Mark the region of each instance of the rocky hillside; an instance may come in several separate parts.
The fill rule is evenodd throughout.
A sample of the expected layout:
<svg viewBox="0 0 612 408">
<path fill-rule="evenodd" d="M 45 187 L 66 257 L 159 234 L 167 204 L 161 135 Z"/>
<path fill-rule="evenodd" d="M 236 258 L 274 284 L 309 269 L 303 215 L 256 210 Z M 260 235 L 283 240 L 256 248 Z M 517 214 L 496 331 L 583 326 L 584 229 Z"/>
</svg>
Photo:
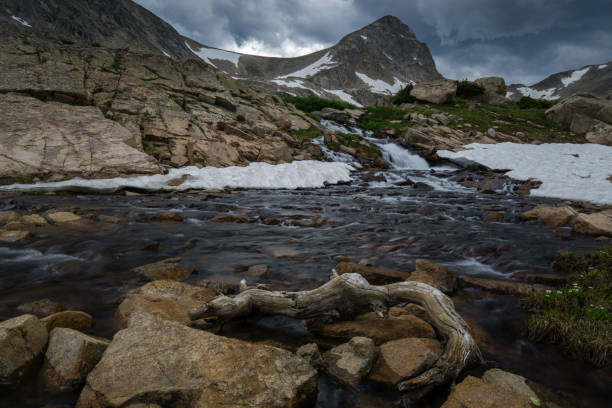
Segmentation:
<svg viewBox="0 0 612 408">
<path fill-rule="evenodd" d="M 18 181 L 57 180 L 78 176 L 95 178 L 160 172 L 163 168 L 196 165 L 216 166 L 243 165 L 256 161 L 279 163 L 300 159 L 316 159 L 321 157 L 321 149 L 294 136 L 299 129 L 315 128 L 320 125 L 310 118 L 292 111 L 276 96 L 256 91 L 197 59 L 179 61 L 157 53 L 66 42 L 18 30 L 11 31 L 11 40 L 0 43 L 0 146 L 0 183 L 8 183 Z"/>
<path fill-rule="evenodd" d="M 0 42 L 13 42 L 18 35 L 31 35 L 56 39 L 66 42 L 76 42 L 86 45 L 97 45 L 114 48 L 128 47 L 133 50 L 162 53 L 177 59 L 193 58 L 193 55 L 186 46 L 182 38 L 173 27 L 149 11 L 130 0 L 115 0 L 111 2 L 79 0 L 46 1 L 42 0 L 3 0 L 0 4 Z"/>
<path fill-rule="evenodd" d="M 276 58 L 245 55 L 208 47 L 186 38 L 187 45 L 202 59 L 238 79 L 260 89 L 296 95 L 305 95 L 313 93 L 328 98 L 339 99 L 356 104 L 368 105 L 374 104 L 379 96 L 394 94 L 408 83 L 439 79 L 441 75 L 437 72 L 435 64 L 427 46 L 416 39 L 415 33 L 398 19 L 392 16 L 386 16 L 371 24 L 346 36 L 337 44 L 329 48 L 307 55 L 295 58 Z"/>
<path fill-rule="evenodd" d="M 585 66 L 579 69 L 561 72 L 551 75 L 545 79 L 531 86 L 526 86 L 522 84 L 514 84 L 509 86 L 507 96 L 512 99 L 517 100 L 524 96 L 528 96 L 537 99 L 541 99 L 556 100 L 567 97 L 576 93 L 586 93 L 605 98 L 612 95 L 612 61 L 605 63 Z"/>
</svg>

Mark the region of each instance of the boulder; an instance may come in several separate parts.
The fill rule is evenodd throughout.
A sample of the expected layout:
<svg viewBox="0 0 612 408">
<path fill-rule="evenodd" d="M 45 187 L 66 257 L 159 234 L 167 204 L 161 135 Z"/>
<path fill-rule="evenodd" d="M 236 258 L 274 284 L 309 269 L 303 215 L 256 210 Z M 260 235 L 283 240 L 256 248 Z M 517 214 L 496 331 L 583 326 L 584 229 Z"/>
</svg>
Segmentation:
<svg viewBox="0 0 612 408">
<path fill-rule="evenodd" d="M 500 95 L 506 95 L 507 90 L 504 78 L 500 77 L 485 77 L 483 78 L 477 78 L 474 82 L 484 88 L 486 92 L 494 93 Z"/>
<path fill-rule="evenodd" d="M 470 276 L 463 275 L 458 278 L 465 286 L 475 287 L 498 293 L 523 296 L 528 296 L 533 293 L 540 293 L 551 288 L 549 286 L 538 284 L 531 284 L 519 282 L 479 278 Z"/>
<path fill-rule="evenodd" d="M 502 370 L 497 368 L 493 368 L 486 371 L 482 377 L 482 379 L 485 383 L 500 387 L 513 394 L 521 397 L 525 400 L 529 401 L 533 399 L 538 399 L 537 394 L 528 386 L 524 377 L 508 372 Z"/>
<path fill-rule="evenodd" d="M 127 144 L 132 138 L 131 132 L 115 122 L 105 118 L 99 108 L 91 106 L 76 106 L 53 102 L 44 102 L 35 98 L 10 93 L 0 95 L 0 123 L 4 123 L 2 139 L 0 141 L 0 179 L 19 181 L 30 180 L 36 177 L 43 179 L 59 179 L 77 176 L 90 177 L 113 177 L 123 175 L 158 173 L 160 169 L 153 158 Z"/>
<path fill-rule="evenodd" d="M 15 243 L 27 240 L 32 236 L 32 233 L 28 231 L 14 230 L 0 230 L 0 242 L 7 243 Z"/>
<path fill-rule="evenodd" d="M 352 262 L 339 262 L 334 269 L 340 276 L 347 273 L 357 273 L 364 277 L 371 285 L 384 285 L 405 280 L 411 275 L 408 273 L 390 269 L 376 268 Z"/>
<path fill-rule="evenodd" d="M 59 302 L 57 302 L 47 298 L 19 305 L 16 309 L 20 312 L 26 314 L 31 314 L 35 315 L 40 318 L 41 318 L 66 310 L 65 306 Z"/>
<path fill-rule="evenodd" d="M 15 385 L 20 383 L 35 367 L 39 362 L 43 354 L 44 348 L 47 344 L 48 334 L 43 324 L 33 315 L 23 315 L 5 321 L 0 324 L 0 385 Z"/>
<path fill-rule="evenodd" d="M 403 309 L 397 308 L 390 308 L 388 318 L 380 318 L 376 313 L 372 312 L 357 316 L 354 320 L 346 321 L 339 321 L 327 324 L 318 319 L 313 319 L 308 322 L 308 329 L 313 333 L 323 337 L 347 340 L 355 336 L 361 336 L 371 338 L 378 345 L 393 340 L 410 337 L 429 338 L 436 338 L 435 332 L 431 325 L 423 320 L 409 313 L 396 313 Z"/>
<path fill-rule="evenodd" d="M 322 357 L 319 350 L 317 343 L 309 343 L 300 347 L 296 350 L 296 354 L 304 359 L 309 362 L 310 365 L 316 368 L 320 367 L 322 363 Z"/>
<path fill-rule="evenodd" d="M 423 372 L 433 366 L 443 351 L 439 342 L 434 339 L 406 338 L 385 343 L 380 346 L 379 351 L 379 356 L 376 365 L 370 374 L 369 378 L 376 381 L 397 384 L 404 380 L 415 376 Z"/>
<path fill-rule="evenodd" d="M 356 109 L 349 109 L 341 110 L 327 107 L 323 109 L 319 112 L 319 116 L 323 119 L 327 119 L 343 124 L 351 126 L 356 126 L 359 120 L 367 111 Z"/>
<path fill-rule="evenodd" d="M 445 79 L 434 81 L 417 83 L 410 92 L 410 96 L 420 101 L 436 104 L 442 104 L 450 101 L 456 96 L 457 85 L 456 81 Z"/>
<path fill-rule="evenodd" d="M 45 226 L 49 225 L 45 218 L 39 215 L 35 214 L 30 214 L 32 215 L 25 215 L 21 217 L 20 222 L 27 225 L 40 226 Z"/>
<path fill-rule="evenodd" d="M 572 229 L 576 232 L 583 234 L 589 235 L 612 236 L 612 209 L 606 210 L 590 214 L 579 214 L 571 223 Z"/>
<path fill-rule="evenodd" d="M 211 407 L 289 408 L 304 405 L 315 398 L 317 385 L 316 372 L 305 360 L 287 351 L 273 347 L 248 343 L 219 336 L 146 314 L 135 314 L 130 320 L 127 328 L 117 333 L 100 361 L 89 375 L 76 405 L 77 408 L 100 408 L 123 407 L 145 402 L 151 406 L 168 406 L 171 400 L 172 406 Z"/>
<path fill-rule="evenodd" d="M 50 332 L 55 328 L 68 328 L 79 331 L 84 331 L 92 329 L 94 325 L 94 322 L 92 316 L 84 312 L 78 311 L 60 311 L 62 312 L 55 313 L 41 319 L 41 321 L 45 326 L 48 332 Z"/>
<path fill-rule="evenodd" d="M 566 205 L 559 206 L 543 205 L 537 205 L 536 207 L 523 213 L 520 217 L 524 220 L 536 220 L 544 223 L 548 225 L 558 227 L 567 225 L 578 213 L 571 207 Z"/>
<path fill-rule="evenodd" d="M 19 220 L 21 216 L 20 215 L 20 214 L 14 211 L 0 211 L 0 223 L 3 224 Z"/>
<path fill-rule="evenodd" d="M 89 336 L 68 328 L 56 328 L 49 334 L 49 342 L 40 376 L 46 392 L 55 393 L 75 391 L 80 389 L 89 373 L 99 361 L 110 342 Z"/>
<path fill-rule="evenodd" d="M 457 281 L 456 275 L 445 268 L 438 265 L 425 259 L 417 259 L 415 263 L 416 268 L 414 272 L 412 272 L 407 280 L 410 281 L 416 281 L 424 283 L 434 287 L 445 293 L 450 294 L 456 289 Z"/>
<path fill-rule="evenodd" d="M 325 370 L 328 374 L 344 384 L 351 385 L 357 385 L 370 371 L 375 361 L 377 353 L 374 341 L 365 337 L 353 337 L 349 342 L 333 348 L 323 355 L 323 365 Z"/>
<path fill-rule="evenodd" d="M 186 284 L 179 282 L 167 280 L 157 280 L 131 291 L 118 307 L 115 316 L 115 321 L 118 328 L 122 328 L 126 326 L 129 318 L 133 313 L 145 312 L 155 316 L 187 325 L 191 323 L 187 313 L 190 309 L 215 298 L 217 294 L 216 290 Z"/>
<path fill-rule="evenodd" d="M 591 143 L 604 145 L 608 146 L 612 146 L 612 125 L 600 121 L 596 121 L 596 123 L 592 126 L 589 129 L 585 136 L 587 140 Z"/>
<path fill-rule="evenodd" d="M 509 391 L 502 387 L 490 384 L 478 378 L 472 376 L 468 376 L 452 390 L 451 394 L 441 408 L 531 408 L 530 400 L 522 396 Z"/>
<path fill-rule="evenodd" d="M 561 101 L 546 111 L 547 119 L 557 123 L 574 124 L 574 128 L 572 130 L 576 131 L 580 130 L 584 131 L 583 127 L 579 125 L 582 122 L 578 119 L 583 116 L 612 124 L 612 101 L 598 98 L 578 95 L 574 95 Z"/>
<path fill-rule="evenodd" d="M 52 222 L 56 223 L 60 223 L 73 222 L 81 220 L 81 217 L 71 212 L 65 212 L 61 211 L 63 212 L 58 212 L 48 213 L 47 216 Z"/>
<path fill-rule="evenodd" d="M 196 269 L 192 267 L 186 268 L 180 268 L 178 265 L 182 258 L 170 258 L 157 262 L 140 266 L 132 269 L 131 272 L 135 273 L 145 280 L 177 280 L 179 281 L 187 279 Z"/>
</svg>

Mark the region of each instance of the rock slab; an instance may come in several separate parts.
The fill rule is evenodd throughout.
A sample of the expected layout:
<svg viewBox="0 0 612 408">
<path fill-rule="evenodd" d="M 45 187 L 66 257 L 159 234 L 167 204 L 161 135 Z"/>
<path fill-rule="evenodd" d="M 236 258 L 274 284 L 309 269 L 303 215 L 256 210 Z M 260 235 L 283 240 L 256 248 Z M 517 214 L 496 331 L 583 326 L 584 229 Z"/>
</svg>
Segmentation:
<svg viewBox="0 0 612 408">
<path fill-rule="evenodd" d="M 166 406 L 213 407 L 287 408 L 299 406 L 313 399 L 316 393 L 316 371 L 303 359 L 287 351 L 268 346 L 254 345 L 241 341 L 218 336 L 145 314 L 138 314 L 131 317 L 128 328 L 117 333 L 100 361 L 87 378 L 87 382 L 76 404 L 77 408 L 103 408 L 133 406 L 139 403 L 145 403 Z"/>
</svg>

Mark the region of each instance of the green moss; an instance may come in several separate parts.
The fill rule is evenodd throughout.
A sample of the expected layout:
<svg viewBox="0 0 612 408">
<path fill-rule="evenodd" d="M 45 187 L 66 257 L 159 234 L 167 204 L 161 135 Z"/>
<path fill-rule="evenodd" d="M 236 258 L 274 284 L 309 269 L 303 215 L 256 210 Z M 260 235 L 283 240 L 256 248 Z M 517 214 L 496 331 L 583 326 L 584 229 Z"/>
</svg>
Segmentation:
<svg viewBox="0 0 612 408">
<path fill-rule="evenodd" d="M 415 124 L 404 118 L 408 112 L 396 107 L 368 107 L 367 109 L 368 113 L 361 118 L 359 122 L 359 126 L 367 130 L 394 129 L 400 129 L 409 127 Z"/>
<path fill-rule="evenodd" d="M 324 134 L 320 130 L 313 126 L 312 125 L 309 129 L 303 130 L 299 129 L 294 131 L 294 135 L 299 139 L 312 139 L 323 135 Z"/>
<path fill-rule="evenodd" d="M 413 84 L 409 84 L 395 95 L 392 97 L 391 102 L 395 105 L 400 105 L 406 103 L 411 103 L 415 101 L 415 100 L 410 94 L 413 88 Z"/>
<path fill-rule="evenodd" d="M 246 120 L 245 116 L 241 114 L 239 114 L 236 116 L 236 120 L 239 122 L 245 122 Z"/>
<path fill-rule="evenodd" d="M 609 364 L 612 354 L 612 246 L 607 246 L 601 250 L 576 256 L 568 252 L 559 252 L 553 266 L 559 271 L 571 273 L 567 285 L 559 290 L 548 290 L 540 294 L 532 294 L 526 302 L 532 313 L 527 320 L 529 339 L 558 344 L 567 352 L 574 356 L 585 359 L 602 366 Z"/>
<path fill-rule="evenodd" d="M 349 109 L 356 109 L 359 107 L 343 101 L 332 100 L 326 99 L 311 95 L 306 97 L 295 97 L 291 96 L 283 99 L 286 103 L 292 103 L 296 108 L 308 113 L 315 111 L 319 111 L 327 107 L 340 110 Z"/>
</svg>

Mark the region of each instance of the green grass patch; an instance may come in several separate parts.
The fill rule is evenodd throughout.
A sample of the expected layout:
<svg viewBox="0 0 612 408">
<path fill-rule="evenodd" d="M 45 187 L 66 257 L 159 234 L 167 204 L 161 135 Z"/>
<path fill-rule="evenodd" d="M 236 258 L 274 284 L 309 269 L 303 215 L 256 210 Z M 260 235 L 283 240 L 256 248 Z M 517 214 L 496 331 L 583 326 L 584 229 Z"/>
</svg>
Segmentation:
<svg viewBox="0 0 612 408">
<path fill-rule="evenodd" d="M 400 129 L 409 127 L 414 125 L 414 123 L 404 118 L 407 114 L 407 112 L 398 107 L 368 107 L 367 109 L 368 113 L 361 118 L 358 124 L 361 127 L 368 130 L 393 129 Z"/>
<path fill-rule="evenodd" d="M 283 99 L 285 102 L 293 104 L 296 108 L 308 113 L 315 111 L 319 111 L 327 107 L 340 110 L 349 109 L 358 109 L 358 107 L 349 103 L 342 101 L 332 100 L 326 99 L 311 95 L 306 97 L 295 97 L 291 96 Z"/>
<path fill-rule="evenodd" d="M 528 334 L 531 340 L 548 342 L 558 344 L 571 355 L 590 361 L 599 366 L 609 365 L 612 355 L 612 246 L 606 246 L 602 250 L 579 255 L 575 255 L 565 251 L 559 252 L 553 266 L 560 271 L 570 273 L 567 285 L 559 290 L 549 290 L 539 294 L 532 294 L 526 302 L 532 313 L 527 320 Z"/>
<path fill-rule="evenodd" d="M 294 131 L 294 135 L 299 139 L 311 139 L 322 136 L 323 132 L 315 127 L 316 126 L 311 126 L 311 127 L 305 130 L 303 130 L 299 129 Z"/>
<path fill-rule="evenodd" d="M 391 98 L 391 103 L 395 105 L 400 105 L 406 103 L 411 103 L 415 102 L 415 98 L 409 95 L 413 88 L 413 84 L 409 84 L 395 95 Z"/>
<path fill-rule="evenodd" d="M 542 99 L 536 99 L 529 97 L 524 96 L 517 102 L 517 106 L 522 109 L 548 109 L 553 106 L 555 102 Z"/>
</svg>

